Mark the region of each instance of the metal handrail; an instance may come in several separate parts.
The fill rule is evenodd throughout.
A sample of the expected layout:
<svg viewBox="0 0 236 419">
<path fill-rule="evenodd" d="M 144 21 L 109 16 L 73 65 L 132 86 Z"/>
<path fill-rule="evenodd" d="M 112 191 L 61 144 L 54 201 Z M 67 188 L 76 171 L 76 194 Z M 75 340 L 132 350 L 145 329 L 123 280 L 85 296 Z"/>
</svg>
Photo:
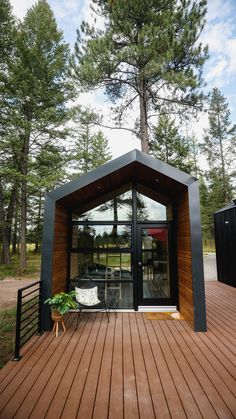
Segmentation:
<svg viewBox="0 0 236 419">
<path fill-rule="evenodd" d="M 17 361 L 21 359 L 20 352 L 21 347 L 36 333 L 36 330 L 40 335 L 41 331 L 41 308 L 42 286 L 42 281 L 37 281 L 33 283 L 18 290 L 17 295 L 17 305 L 16 322 L 15 345 L 15 351 L 14 360 Z M 25 318 L 23 317 L 25 313 L 37 305 L 38 303 L 38 308 L 32 312 Z M 36 292 L 38 292 L 38 295 L 31 298 L 23 302 L 24 298 Z M 34 290 L 28 293 L 24 294 L 25 291 L 32 287 L 38 285 L 40 286 Z M 30 326 L 33 320 L 34 324 L 22 335 L 22 331 L 25 330 L 26 326 Z M 30 318 L 32 319 L 22 328 L 22 323 Z M 30 307 L 23 311 L 22 312 L 22 308 L 27 305 Z M 39 302 L 35 303 L 35 300 L 36 296 Z M 34 329 L 37 324 L 37 330 Z M 27 339 L 23 341 L 26 335 Z M 35 320 L 38 320 L 36 324 Z M 35 312 L 37 314 L 35 317 Z M 34 302 L 34 304 L 30 303 Z"/>
</svg>

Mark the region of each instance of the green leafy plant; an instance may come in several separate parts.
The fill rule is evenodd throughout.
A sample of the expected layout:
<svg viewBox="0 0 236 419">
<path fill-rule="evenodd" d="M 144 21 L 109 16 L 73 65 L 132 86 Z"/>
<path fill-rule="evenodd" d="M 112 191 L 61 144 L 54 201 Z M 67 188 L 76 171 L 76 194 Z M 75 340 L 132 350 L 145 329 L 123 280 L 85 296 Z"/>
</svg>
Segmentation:
<svg viewBox="0 0 236 419">
<path fill-rule="evenodd" d="M 62 292 L 56 294 L 51 298 L 47 298 L 49 299 L 45 300 L 44 304 L 49 304 L 49 305 L 52 310 L 56 310 L 62 315 L 63 315 L 69 311 L 69 310 L 77 307 L 77 304 L 74 298 L 76 294 L 75 291 L 72 291 L 68 293 Z"/>
</svg>

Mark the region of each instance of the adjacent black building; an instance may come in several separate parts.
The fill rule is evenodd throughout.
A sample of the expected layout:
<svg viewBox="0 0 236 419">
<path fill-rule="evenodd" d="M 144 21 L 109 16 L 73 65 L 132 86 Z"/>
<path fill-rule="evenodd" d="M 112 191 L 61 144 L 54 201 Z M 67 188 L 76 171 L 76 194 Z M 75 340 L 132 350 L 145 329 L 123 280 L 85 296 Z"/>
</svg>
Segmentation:
<svg viewBox="0 0 236 419">
<path fill-rule="evenodd" d="M 216 249 L 217 266 L 218 280 L 226 284 L 236 287 L 236 200 L 234 200 L 233 203 L 222 209 L 214 214 L 215 235 Z"/>
</svg>

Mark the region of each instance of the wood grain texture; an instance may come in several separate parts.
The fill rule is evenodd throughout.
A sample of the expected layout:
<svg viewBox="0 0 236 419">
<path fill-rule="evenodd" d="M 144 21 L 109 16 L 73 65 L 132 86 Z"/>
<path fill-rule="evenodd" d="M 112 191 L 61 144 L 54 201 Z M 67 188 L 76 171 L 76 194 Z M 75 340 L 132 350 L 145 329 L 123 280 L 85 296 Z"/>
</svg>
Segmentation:
<svg viewBox="0 0 236 419">
<path fill-rule="evenodd" d="M 105 419 L 123 419 L 127 418 L 144 419 L 150 418 L 165 419 L 203 418 L 208 419 L 234 419 L 236 415 L 236 308 L 236 289 L 221 283 L 209 282 L 206 286 L 208 331 L 204 333 L 195 333 L 186 321 L 148 320 L 144 313 L 118 313 L 117 319 L 111 312 L 109 324 L 104 313 L 84 313 L 81 317 L 77 328 L 77 314 L 71 312 L 66 319 L 67 333 L 60 332 L 58 339 L 54 333 L 45 333 L 41 336 L 36 336 L 23 349 L 24 356 L 18 363 L 11 361 L 0 371 L 0 419 L 53 419 L 58 418 Z"/>
<path fill-rule="evenodd" d="M 69 217 L 68 210 L 58 203 L 56 203 L 55 212 L 54 236 L 53 257 L 52 282 L 52 294 L 62 291 L 66 290 L 66 285 L 69 273 L 68 274 L 69 241 L 70 237 L 69 224 Z"/>
<path fill-rule="evenodd" d="M 189 209 L 188 194 L 188 190 L 186 189 L 179 197 L 177 204 L 177 259 L 178 281 L 179 303 L 179 309 L 181 313 L 188 322 L 193 328 L 194 325 L 194 310 L 193 301 L 192 266 L 191 240 L 190 233 Z"/>
</svg>

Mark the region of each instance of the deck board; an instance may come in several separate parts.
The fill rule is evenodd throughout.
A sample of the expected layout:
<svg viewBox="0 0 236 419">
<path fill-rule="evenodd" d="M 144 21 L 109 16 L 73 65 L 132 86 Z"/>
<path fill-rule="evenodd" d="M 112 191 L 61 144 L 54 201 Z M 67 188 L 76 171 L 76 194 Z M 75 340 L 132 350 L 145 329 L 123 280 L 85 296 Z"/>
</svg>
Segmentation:
<svg viewBox="0 0 236 419">
<path fill-rule="evenodd" d="M 200 418 L 213 419 L 218 418 L 227 419 L 236 417 L 236 289 L 217 282 L 208 282 L 206 286 L 208 329 L 207 333 L 195 333 L 185 321 L 147 320 L 144 313 L 118 313 L 117 319 L 111 312 L 109 324 L 104 313 L 82 314 L 77 329 L 77 314 L 69 314 L 67 321 L 67 333 L 61 332 L 57 339 L 53 333 L 45 333 L 41 336 L 35 336 L 22 350 L 23 358 L 18 362 L 10 361 L 0 372 L 0 419 L 60 419 L 146 419 L 152 418 L 169 419 Z"/>
</svg>

